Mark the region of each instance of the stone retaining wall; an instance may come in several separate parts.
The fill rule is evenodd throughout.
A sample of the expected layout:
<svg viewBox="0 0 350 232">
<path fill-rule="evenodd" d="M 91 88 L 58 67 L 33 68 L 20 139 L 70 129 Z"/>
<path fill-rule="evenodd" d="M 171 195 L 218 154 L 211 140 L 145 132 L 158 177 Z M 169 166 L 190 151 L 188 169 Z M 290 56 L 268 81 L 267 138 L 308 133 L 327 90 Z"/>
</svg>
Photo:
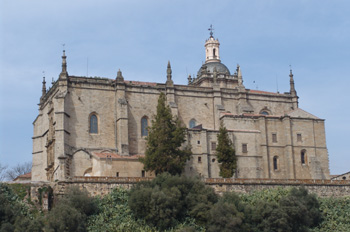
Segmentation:
<svg viewBox="0 0 350 232">
<path fill-rule="evenodd" d="M 228 191 L 234 191 L 238 193 L 250 193 L 259 190 L 280 187 L 296 187 L 303 186 L 311 192 L 316 194 L 321 197 L 328 197 L 335 196 L 333 197 L 350 196 L 350 181 L 338 180 L 296 180 L 258 179 L 234 179 L 212 178 L 203 179 L 207 185 L 213 187 L 218 194 Z M 129 189 L 136 183 L 142 181 L 150 180 L 153 178 L 131 178 L 109 177 L 75 177 L 74 179 L 67 181 L 62 181 L 53 183 L 52 187 L 54 190 L 54 194 L 59 195 L 64 194 L 65 189 L 69 186 L 78 186 L 87 190 L 92 196 L 99 195 L 104 195 L 109 193 L 113 189 L 120 186 Z"/>
</svg>

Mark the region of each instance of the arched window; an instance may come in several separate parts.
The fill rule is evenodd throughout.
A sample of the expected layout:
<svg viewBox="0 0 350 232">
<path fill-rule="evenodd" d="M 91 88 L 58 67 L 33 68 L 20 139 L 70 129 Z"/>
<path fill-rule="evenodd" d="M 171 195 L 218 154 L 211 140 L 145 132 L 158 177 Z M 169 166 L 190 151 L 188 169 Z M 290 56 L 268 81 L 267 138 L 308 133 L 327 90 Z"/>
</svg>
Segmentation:
<svg viewBox="0 0 350 232">
<path fill-rule="evenodd" d="M 301 162 L 302 164 L 306 164 L 306 150 L 302 150 L 301 153 Z"/>
<path fill-rule="evenodd" d="M 273 166 L 274 170 L 278 170 L 278 158 L 279 157 L 275 156 L 273 158 Z"/>
<path fill-rule="evenodd" d="M 266 111 L 261 111 L 260 114 L 264 115 L 268 115 L 270 114 Z"/>
<path fill-rule="evenodd" d="M 90 119 L 90 126 L 89 130 L 91 134 L 97 134 L 98 132 L 98 122 L 97 115 L 95 114 L 91 114 Z"/>
<path fill-rule="evenodd" d="M 189 128 L 194 128 L 196 125 L 196 120 L 195 119 L 191 119 L 189 123 Z"/>
<path fill-rule="evenodd" d="M 142 117 L 141 122 L 141 136 L 148 136 L 148 127 L 147 129 L 148 125 L 148 120 L 147 116 L 143 116 L 145 117 Z"/>
<path fill-rule="evenodd" d="M 216 55 L 216 49 L 214 47 L 213 52 L 213 56 L 215 59 Z"/>
</svg>

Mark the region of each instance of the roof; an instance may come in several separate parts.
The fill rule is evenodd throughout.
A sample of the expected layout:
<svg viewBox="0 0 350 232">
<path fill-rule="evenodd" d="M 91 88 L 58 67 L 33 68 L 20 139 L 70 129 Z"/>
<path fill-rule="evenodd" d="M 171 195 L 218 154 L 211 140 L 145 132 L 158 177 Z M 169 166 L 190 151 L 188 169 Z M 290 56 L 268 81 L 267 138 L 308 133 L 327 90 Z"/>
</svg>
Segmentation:
<svg viewBox="0 0 350 232">
<path fill-rule="evenodd" d="M 287 115 L 291 117 L 306 118 L 319 119 L 321 119 L 317 117 L 310 113 L 306 112 L 307 111 L 300 109 L 302 108 L 298 108 L 288 113 Z"/>
<path fill-rule="evenodd" d="M 249 90 L 250 93 L 265 94 L 280 94 L 278 93 L 265 91 L 255 90 Z"/>
<path fill-rule="evenodd" d="M 350 174 L 350 171 L 339 175 L 331 175 L 331 179 L 335 179 L 343 176 L 346 175 Z"/>
<path fill-rule="evenodd" d="M 17 176 L 14 180 L 15 181 L 20 180 L 24 180 L 31 179 L 31 172 Z"/>
<path fill-rule="evenodd" d="M 207 71 L 211 73 L 215 72 L 214 71 L 214 67 L 216 67 L 217 73 L 224 73 L 230 75 L 230 71 L 229 70 L 225 65 L 220 62 L 210 62 L 203 64 L 199 70 L 197 74 L 199 75 L 197 76 L 200 76 L 202 67 L 206 67 Z"/>
<path fill-rule="evenodd" d="M 116 153 L 101 153 L 93 152 L 92 154 L 98 157 L 98 158 L 107 159 L 107 158 L 114 159 L 123 159 L 136 160 L 140 158 L 140 157 L 144 157 L 144 155 L 137 155 L 123 156 Z"/>
<path fill-rule="evenodd" d="M 133 81 L 126 81 L 128 80 L 124 81 L 126 84 L 141 85 L 151 86 L 155 86 L 158 84 L 155 82 L 149 82 Z"/>
</svg>

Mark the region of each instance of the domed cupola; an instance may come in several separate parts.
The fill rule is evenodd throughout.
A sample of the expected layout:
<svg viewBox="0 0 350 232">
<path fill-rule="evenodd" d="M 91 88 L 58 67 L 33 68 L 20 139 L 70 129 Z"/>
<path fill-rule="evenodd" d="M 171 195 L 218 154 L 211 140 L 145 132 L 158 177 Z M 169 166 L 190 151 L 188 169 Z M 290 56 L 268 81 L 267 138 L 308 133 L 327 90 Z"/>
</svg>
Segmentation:
<svg viewBox="0 0 350 232">
<path fill-rule="evenodd" d="M 213 37 L 213 31 L 212 24 L 209 29 L 210 31 L 210 35 L 209 39 L 207 39 L 205 43 L 205 47 L 206 57 L 205 62 L 201 67 L 196 75 L 200 76 L 205 73 L 213 73 L 215 67 L 218 73 L 219 74 L 230 75 L 230 71 L 229 70 L 225 65 L 221 63 L 220 56 L 219 48 L 220 44 L 218 40 Z"/>
</svg>

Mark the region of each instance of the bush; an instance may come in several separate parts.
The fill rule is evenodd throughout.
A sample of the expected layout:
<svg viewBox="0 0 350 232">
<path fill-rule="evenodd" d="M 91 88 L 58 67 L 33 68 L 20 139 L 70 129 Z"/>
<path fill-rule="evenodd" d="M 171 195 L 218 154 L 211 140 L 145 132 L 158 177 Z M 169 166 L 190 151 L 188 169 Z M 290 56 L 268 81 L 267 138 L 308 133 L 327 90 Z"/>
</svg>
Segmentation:
<svg viewBox="0 0 350 232">
<path fill-rule="evenodd" d="M 299 232 L 308 231 L 308 229 L 317 225 L 321 220 L 321 214 L 318 201 L 315 195 L 309 194 L 305 188 L 293 188 L 288 191 L 279 189 L 273 190 L 267 190 L 261 200 L 257 200 L 256 194 L 260 195 L 264 191 L 252 195 L 255 197 L 244 197 L 250 201 L 255 210 L 251 210 L 251 215 L 246 215 L 248 223 L 251 225 L 251 231 L 275 231 L 292 232 L 296 231 Z"/>
<path fill-rule="evenodd" d="M 174 227 L 181 222 L 183 222 L 186 217 L 192 217 L 200 223 L 204 223 L 208 218 L 208 213 L 213 204 L 217 201 L 217 197 L 213 189 L 205 186 L 199 179 L 187 178 L 183 176 L 172 176 L 169 174 L 163 174 L 158 176 L 150 182 L 142 182 L 131 189 L 129 204 L 131 210 L 137 218 L 145 220 L 149 225 L 155 226 L 161 230 L 164 230 L 171 227 Z"/>
<path fill-rule="evenodd" d="M 47 216 L 46 230 L 49 231 L 86 231 L 87 223 L 87 217 L 97 212 L 97 204 L 96 200 L 88 195 L 87 191 L 83 191 L 76 187 L 72 187 L 67 190 L 65 195 L 59 200 Z"/>
<path fill-rule="evenodd" d="M 29 231 L 27 232 L 36 231 L 42 231 L 42 222 L 39 217 L 35 218 L 30 212 L 28 207 L 18 195 L 14 193 L 11 187 L 5 184 L 0 184 L 0 232 L 23 231 Z M 20 186 L 16 184 L 15 188 L 20 188 Z"/>
<path fill-rule="evenodd" d="M 350 197 L 332 198 L 319 198 L 320 206 L 321 211 L 323 215 L 323 221 L 315 228 L 310 231 L 314 232 L 318 232 L 339 231 L 348 231 L 350 227 Z"/>
</svg>

